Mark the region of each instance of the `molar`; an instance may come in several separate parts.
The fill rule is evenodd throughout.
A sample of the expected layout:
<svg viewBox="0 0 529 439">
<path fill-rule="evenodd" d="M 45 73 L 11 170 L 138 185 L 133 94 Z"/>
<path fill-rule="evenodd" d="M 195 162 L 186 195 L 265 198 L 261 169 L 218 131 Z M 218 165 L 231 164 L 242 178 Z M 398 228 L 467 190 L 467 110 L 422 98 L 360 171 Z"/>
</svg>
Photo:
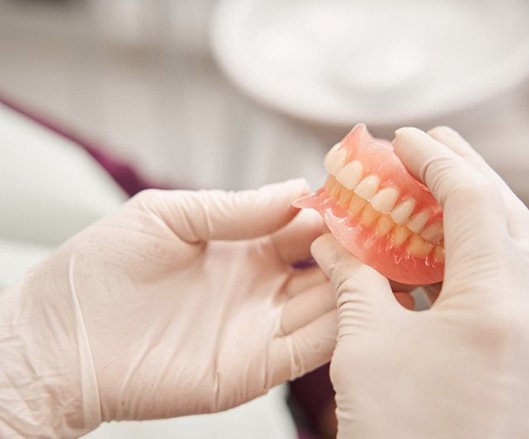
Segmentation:
<svg viewBox="0 0 529 439">
<path fill-rule="evenodd" d="M 443 225 L 441 221 L 430 224 L 425 227 L 421 233 L 421 235 L 424 239 L 433 243 L 438 243 L 443 237 Z"/>
<path fill-rule="evenodd" d="M 378 176 L 374 175 L 370 175 L 365 178 L 355 187 L 354 191 L 357 195 L 365 200 L 370 200 L 376 193 L 380 184 L 380 180 Z"/>
<path fill-rule="evenodd" d="M 362 177 L 363 171 L 363 167 L 362 163 L 357 160 L 355 160 L 348 163 L 340 170 L 336 176 L 336 179 L 345 187 L 350 190 L 354 189 L 360 181 Z"/>
<path fill-rule="evenodd" d="M 329 151 L 325 157 L 324 162 L 324 166 L 328 173 L 335 176 L 338 174 L 341 169 L 345 166 L 347 158 L 347 152 L 345 148 L 341 148 L 341 143 L 336 143 Z"/>
<path fill-rule="evenodd" d="M 392 187 L 388 187 L 381 190 L 371 199 L 370 203 L 374 209 L 381 213 L 389 213 L 394 206 L 398 198 L 399 194 L 398 190 Z"/>
<path fill-rule="evenodd" d="M 407 224 L 407 227 L 413 232 L 417 234 L 421 233 L 425 225 L 430 217 L 430 213 L 426 210 L 423 210 L 413 216 Z"/>
<path fill-rule="evenodd" d="M 407 222 L 411 214 L 415 208 L 416 202 L 414 198 L 409 198 L 397 205 L 391 212 L 391 217 L 396 223 L 401 225 Z"/>
</svg>

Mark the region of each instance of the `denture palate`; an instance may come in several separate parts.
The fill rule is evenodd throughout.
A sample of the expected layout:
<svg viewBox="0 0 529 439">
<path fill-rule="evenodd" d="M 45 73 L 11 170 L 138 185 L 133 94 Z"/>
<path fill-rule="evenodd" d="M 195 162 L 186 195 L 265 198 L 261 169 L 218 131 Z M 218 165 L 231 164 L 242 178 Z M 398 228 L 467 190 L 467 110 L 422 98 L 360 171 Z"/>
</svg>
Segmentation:
<svg viewBox="0 0 529 439">
<path fill-rule="evenodd" d="M 444 262 L 444 251 L 442 246 L 443 228 L 440 220 L 428 223 L 431 217 L 431 212 L 426 209 L 416 210 L 417 202 L 414 198 L 403 196 L 398 188 L 394 186 L 381 187 L 381 178 L 374 174 L 366 175 L 363 164 L 358 160 L 347 161 L 347 152 L 338 142 L 327 154 L 324 161 L 325 167 L 329 175 L 324 187 L 328 197 L 344 208 L 351 219 L 356 219 L 363 227 L 372 229 L 380 236 L 388 236 L 392 245 L 396 247 L 401 247 L 406 243 L 409 251 L 413 256 L 424 259 L 431 255 L 436 262 Z"/>
</svg>

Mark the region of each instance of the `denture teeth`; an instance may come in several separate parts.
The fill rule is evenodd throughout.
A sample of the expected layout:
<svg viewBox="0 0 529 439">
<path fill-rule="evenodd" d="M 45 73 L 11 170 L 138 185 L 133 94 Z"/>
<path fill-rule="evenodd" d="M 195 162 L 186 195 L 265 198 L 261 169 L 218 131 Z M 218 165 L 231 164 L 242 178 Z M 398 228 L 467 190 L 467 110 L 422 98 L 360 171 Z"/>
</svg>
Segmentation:
<svg viewBox="0 0 529 439">
<path fill-rule="evenodd" d="M 336 182 L 335 177 L 331 175 L 329 175 L 324 185 L 324 188 L 327 193 L 329 193 Z"/>
<path fill-rule="evenodd" d="M 392 187 L 388 187 L 381 190 L 377 192 L 370 202 L 374 209 L 381 213 L 389 213 L 394 206 L 398 198 L 399 194 L 398 190 Z"/>
<path fill-rule="evenodd" d="M 433 243 L 438 243 L 443 237 L 443 225 L 440 221 L 431 224 L 427 226 L 422 230 L 421 235 L 424 239 Z"/>
<path fill-rule="evenodd" d="M 394 245 L 399 246 L 403 244 L 410 235 L 411 233 L 407 227 L 398 225 L 400 226 L 398 226 L 394 228 L 392 239 Z"/>
<path fill-rule="evenodd" d="M 380 213 L 373 208 L 370 204 L 367 204 L 362 213 L 360 221 L 362 225 L 367 226 L 369 226 L 374 223 L 374 222 L 380 215 Z"/>
<path fill-rule="evenodd" d="M 383 236 L 390 232 L 392 228 L 393 228 L 395 224 L 392 220 L 388 215 L 383 215 L 378 219 L 376 227 L 376 233 L 381 236 Z"/>
<path fill-rule="evenodd" d="M 417 234 L 421 233 L 425 225 L 430 217 L 430 213 L 426 210 L 423 210 L 413 216 L 407 224 L 407 227 L 413 232 Z"/>
<path fill-rule="evenodd" d="M 413 198 L 409 198 L 404 201 L 398 204 L 391 212 L 391 218 L 398 224 L 405 224 L 408 220 L 411 214 L 415 208 L 416 202 Z"/>
<path fill-rule="evenodd" d="M 416 257 L 422 258 L 426 258 L 431 251 L 434 247 L 434 244 L 426 241 L 419 235 L 413 234 L 409 241 L 409 250 L 412 255 Z"/>
<path fill-rule="evenodd" d="M 353 194 L 347 211 L 350 216 L 354 217 L 364 208 L 367 203 L 367 201 L 360 197 L 355 194 Z"/>
<path fill-rule="evenodd" d="M 340 192 L 339 201 L 338 200 L 339 205 L 343 207 L 347 207 L 349 204 L 353 195 L 354 195 L 352 191 L 349 190 L 344 187 Z"/>
<path fill-rule="evenodd" d="M 343 187 L 337 182 L 335 182 L 335 183 L 332 187 L 329 193 L 329 197 L 332 198 L 338 198 Z"/>
<path fill-rule="evenodd" d="M 380 180 L 378 176 L 374 175 L 370 175 L 365 178 L 355 187 L 354 192 L 360 197 L 366 200 L 370 200 L 376 193 L 380 184 Z"/>
<path fill-rule="evenodd" d="M 360 181 L 362 177 L 363 171 L 363 166 L 361 162 L 355 160 L 348 163 L 336 174 L 336 179 L 345 187 L 350 190 L 354 189 Z"/>
<path fill-rule="evenodd" d="M 343 167 L 345 166 L 347 158 L 347 152 L 344 148 L 340 148 L 342 144 L 338 143 L 329 150 L 329 151 L 325 157 L 324 162 L 324 166 L 328 173 L 332 175 L 336 176 Z"/>
<path fill-rule="evenodd" d="M 444 250 L 441 246 L 435 246 L 433 252 L 433 257 L 435 262 L 444 262 L 445 259 Z"/>
</svg>

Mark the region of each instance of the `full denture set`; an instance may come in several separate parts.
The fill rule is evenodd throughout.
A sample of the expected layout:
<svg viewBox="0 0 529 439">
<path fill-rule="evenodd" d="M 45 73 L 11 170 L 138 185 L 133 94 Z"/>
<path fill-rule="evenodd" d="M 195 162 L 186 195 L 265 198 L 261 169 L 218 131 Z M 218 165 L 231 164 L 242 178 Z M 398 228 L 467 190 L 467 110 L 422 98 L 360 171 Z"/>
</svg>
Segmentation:
<svg viewBox="0 0 529 439">
<path fill-rule="evenodd" d="M 328 152 L 324 164 L 329 175 L 324 186 L 314 194 L 297 202 L 297 207 L 311 207 L 319 211 L 331 232 L 344 247 L 363 261 L 391 279 L 408 284 L 426 284 L 440 281 L 443 277 L 444 261 L 442 211 L 440 206 L 426 187 L 410 175 L 393 150 L 391 143 L 385 140 L 372 138 L 364 125 L 359 124 L 339 143 Z"/>
</svg>

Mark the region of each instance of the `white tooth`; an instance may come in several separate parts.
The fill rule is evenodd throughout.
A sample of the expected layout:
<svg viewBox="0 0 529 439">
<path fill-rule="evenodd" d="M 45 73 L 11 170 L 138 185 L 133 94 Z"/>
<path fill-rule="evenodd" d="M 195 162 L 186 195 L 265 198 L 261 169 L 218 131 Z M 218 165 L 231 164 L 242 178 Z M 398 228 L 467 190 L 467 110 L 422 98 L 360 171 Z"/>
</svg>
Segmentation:
<svg viewBox="0 0 529 439">
<path fill-rule="evenodd" d="M 338 143 L 332 147 L 327 154 L 324 160 L 324 166 L 328 173 L 334 176 L 336 176 L 340 170 L 344 167 L 347 157 L 347 152 L 344 148 L 340 148 L 341 144 Z"/>
<path fill-rule="evenodd" d="M 362 180 L 359 184 L 355 187 L 354 192 L 356 194 L 360 197 L 366 200 L 370 200 L 376 193 L 380 184 L 380 180 L 378 176 L 374 175 L 370 175 Z"/>
<path fill-rule="evenodd" d="M 389 213 L 394 206 L 398 198 L 399 194 L 398 190 L 392 187 L 388 187 L 381 190 L 372 198 L 370 202 L 373 208 L 381 213 Z"/>
<path fill-rule="evenodd" d="M 391 212 L 391 217 L 396 223 L 400 225 L 405 224 L 408 220 L 416 205 L 416 201 L 412 198 L 408 198 L 395 207 Z"/>
<path fill-rule="evenodd" d="M 431 224 L 425 227 L 421 234 L 424 239 L 433 243 L 438 243 L 443 237 L 443 225 L 440 221 Z"/>
<path fill-rule="evenodd" d="M 417 234 L 421 232 L 429 218 L 430 218 L 430 213 L 426 210 L 424 210 L 414 215 L 407 224 L 408 229 L 413 232 Z"/>
<path fill-rule="evenodd" d="M 351 190 L 358 184 L 361 179 L 363 171 L 363 167 L 360 161 L 355 160 L 355 161 L 350 162 L 343 167 L 336 176 L 336 179 L 347 189 Z"/>
</svg>

